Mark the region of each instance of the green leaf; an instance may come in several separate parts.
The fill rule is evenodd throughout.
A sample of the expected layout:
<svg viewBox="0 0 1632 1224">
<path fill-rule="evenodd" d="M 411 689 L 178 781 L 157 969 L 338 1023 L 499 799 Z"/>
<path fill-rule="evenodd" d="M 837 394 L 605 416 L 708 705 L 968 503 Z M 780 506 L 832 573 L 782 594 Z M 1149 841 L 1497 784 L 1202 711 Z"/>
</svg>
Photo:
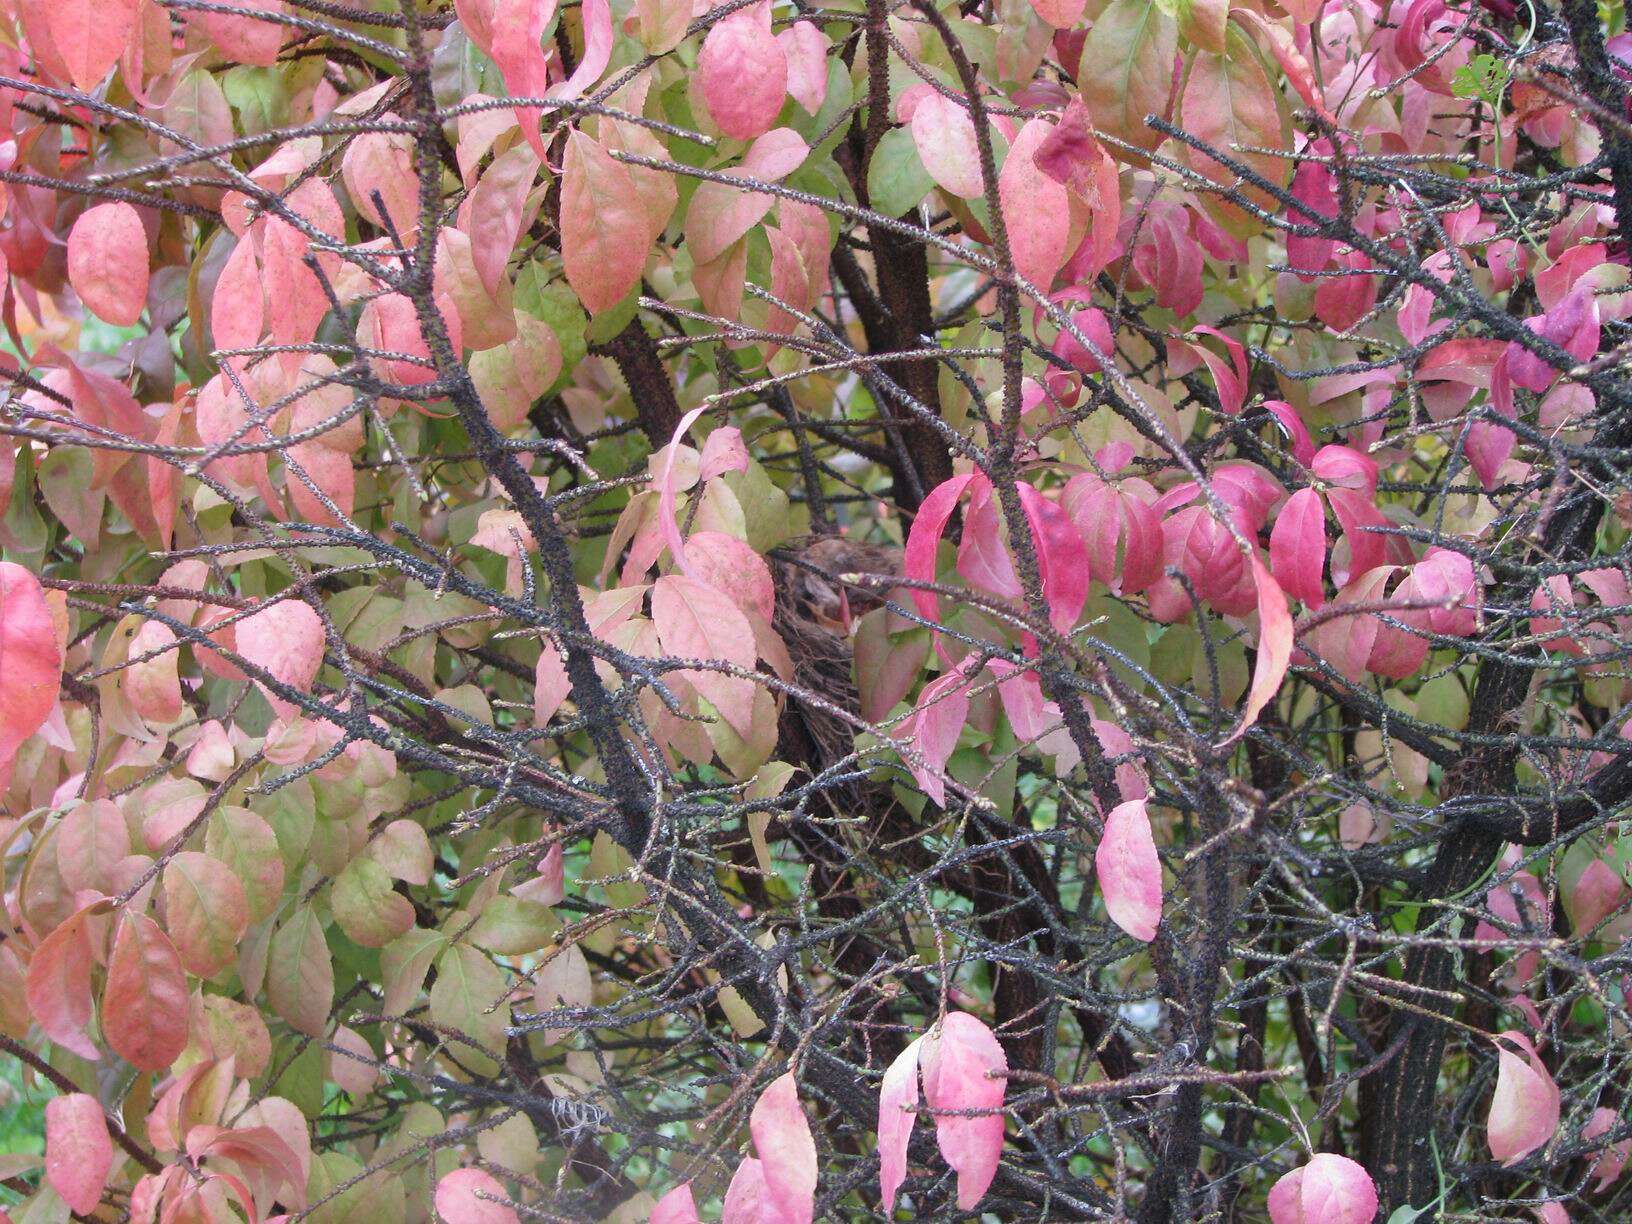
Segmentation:
<svg viewBox="0 0 1632 1224">
<path fill-rule="evenodd" d="M 873 152 L 868 171 L 868 192 L 871 205 L 874 210 L 892 217 L 898 217 L 916 208 L 935 185 L 923 165 L 910 131 L 903 127 L 886 132 Z"/>
</svg>

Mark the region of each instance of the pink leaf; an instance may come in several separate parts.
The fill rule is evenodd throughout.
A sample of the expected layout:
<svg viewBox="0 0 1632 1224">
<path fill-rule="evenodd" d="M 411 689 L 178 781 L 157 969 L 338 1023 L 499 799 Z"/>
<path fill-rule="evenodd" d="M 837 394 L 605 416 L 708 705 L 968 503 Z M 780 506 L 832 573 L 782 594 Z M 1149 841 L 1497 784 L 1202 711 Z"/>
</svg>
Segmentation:
<svg viewBox="0 0 1632 1224">
<path fill-rule="evenodd" d="M 130 639 L 129 658 L 135 661 L 152 652 L 155 657 L 132 663 L 125 671 L 122 688 L 133 710 L 148 723 L 158 725 L 174 723 L 182 716 L 183 700 L 179 675 L 175 633 L 159 621 L 149 621 Z"/>
<path fill-rule="evenodd" d="M 973 473 L 952 477 L 930 492 L 919 507 L 908 534 L 903 557 L 903 574 L 908 579 L 923 582 L 935 582 L 937 551 L 944 530 L 964 491 L 977 476 Z M 934 592 L 915 588 L 910 593 L 920 615 L 932 623 L 939 623 L 940 617 L 938 596 Z"/>
<path fill-rule="evenodd" d="M 1042 21 L 1056 29 L 1067 29 L 1074 26 L 1082 19 L 1086 6 L 1086 0 L 1031 0 L 1032 6 L 1037 15 Z"/>
<path fill-rule="evenodd" d="M 199 10 L 188 12 L 189 20 L 199 21 L 210 39 L 229 60 L 268 68 L 276 63 L 286 35 L 294 35 L 295 31 L 278 23 L 258 20 L 253 17 Z M 288 11 L 284 0 L 218 0 L 230 6 L 280 14 Z"/>
<path fill-rule="evenodd" d="M 1013 142 L 999 175 L 999 199 L 1007 228 L 1015 272 L 1045 294 L 1070 252 L 1066 247 L 1070 226 L 1070 200 L 1065 187 L 1038 167 L 1035 157 L 1054 129 L 1052 123 L 1035 118 L 1028 121 Z"/>
<path fill-rule="evenodd" d="M 830 44 L 813 21 L 797 21 L 776 36 L 786 55 L 788 68 L 787 91 L 808 114 L 816 115 L 826 100 L 828 81 L 827 53 Z"/>
<path fill-rule="evenodd" d="M 539 159 L 528 146 L 515 147 L 496 157 L 470 194 L 468 202 L 469 217 L 468 224 L 473 262 L 483 285 L 491 296 L 497 293 L 522 225 L 525 203 L 540 167 Z"/>
<path fill-rule="evenodd" d="M 1040 567 L 1044 595 L 1054 629 L 1067 634 L 1077 621 L 1087 600 L 1090 578 L 1089 556 L 1082 537 L 1066 512 L 1055 502 L 1045 497 L 1032 486 L 1023 482 L 1016 485 L 1022 507 L 1029 521 Z"/>
<path fill-rule="evenodd" d="M 1590 1169 L 1589 1175 L 1597 1178 L 1596 1190 L 1600 1192 L 1619 1178 L 1632 1151 L 1632 1137 L 1607 1146 Z M 1595 1109 L 1581 1132 L 1582 1140 L 1590 1140 L 1609 1133 L 1619 1124 L 1619 1118 L 1614 1110 L 1600 1106 Z"/>
<path fill-rule="evenodd" d="M 1267 46 L 1285 74 L 1289 83 L 1308 107 L 1329 124 L 1336 127 L 1337 121 L 1327 106 L 1312 69 L 1290 32 L 1257 12 L 1244 7 L 1231 7 L 1230 17 L 1251 28 Z M 1312 23 L 1326 0 L 1294 0 L 1286 8 L 1302 23 Z"/>
<path fill-rule="evenodd" d="M 31 571 L 13 562 L 0 562 L 0 792 L 9 785 L 13 762 L 19 747 L 45 723 L 55 706 L 60 688 L 63 657 L 55 625 L 41 585 Z"/>
<path fill-rule="evenodd" d="M 710 115 L 722 133 L 736 140 L 751 140 L 772 128 L 788 91 L 788 63 L 786 51 L 773 35 L 770 0 L 760 3 L 733 13 L 713 25 L 704 41 L 697 63 L 697 85 Z"/>
<path fill-rule="evenodd" d="M 1282 1176 L 1271 1190 L 1267 1204 L 1272 1224 L 1371 1224 L 1378 1208 L 1378 1198 L 1373 1182 L 1364 1168 L 1352 1159 L 1329 1153 L 1318 1153 L 1304 1166 Z"/>
<path fill-rule="evenodd" d="M 224 267 L 213 292 L 210 324 L 214 344 L 219 349 L 241 349 L 253 347 L 261 338 L 265 317 L 260 267 L 251 238 L 247 234 L 237 242 Z"/>
<path fill-rule="evenodd" d="M 579 63 L 567 80 L 550 91 L 551 98 L 571 100 L 582 96 L 604 73 L 610 60 L 613 39 L 612 16 L 608 0 L 584 0 L 581 9 L 584 39 L 584 49 Z"/>
<path fill-rule="evenodd" d="M 1323 577 L 1327 547 L 1324 508 L 1319 494 L 1314 488 L 1304 488 L 1293 494 L 1279 512 L 1271 535 L 1270 550 L 1271 572 L 1284 591 L 1300 599 L 1311 608 L 1319 608 L 1324 601 Z"/>
<path fill-rule="evenodd" d="M 1095 852 L 1095 869 L 1109 915 L 1115 923 L 1134 938 L 1148 943 L 1155 938 L 1162 911 L 1162 886 L 1160 861 L 1154 844 L 1145 799 L 1121 803 L 1105 819 L 1104 834 Z"/>
<path fill-rule="evenodd" d="M 487 8 L 485 37 L 476 31 L 485 23 L 481 20 L 466 20 L 467 28 L 472 30 L 472 39 L 493 58 L 503 77 L 507 91 L 511 97 L 541 97 L 547 90 L 548 61 L 541 47 L 542 34 L 555 16 L 555 0 L 491 0 L 490 5 L 462 4 L 459 8 L 462 18 L 469 11 L 473 19 L 478 8 Z M 516 114 L 523 134 L 541 162 L 546 156 L 539 130 L 540 109 L 534 107 L 517 107 Z"/>
<path fill-rule="evenodd" d="M 53 0 L 46 6 L 51 40 L 69 71 L 75 88 L 87 92 L 97 88 L 124 52 L 135 30 L 139 0 Z"/>
<path fill-rule="evenodd" d="M 798 1099 L 796 1080 L 791 1072 L 778 1078 L 759 1096 L 750 1118 L 750 1130 L 761 1165 L 767 1193 L 784 1224 L 811 1224 L 814 1210 L 814 1194 L 818 1180 L 816 1150 L 806 1117 Z"/>
<path fill-rule="evenodd" d="M 723 1205 L 722 1224 L 781 1224 L 777 1209 L 770 1196 L 761 1161 L 752 1157 L 745 1157 L 739 1165 L 727 1189 Z"/>
<path fill-rule="evenodd" d="M 671 574 L 659 578 L 652 588 L 652 616 L 664 652 L 684 658 L 721 661 L 752 670 L 757 652 L 750 623 L 728 596 L 698 579 Z M 754 681 L 713 671 L 689 671 L 679 673 L 693 684 L 738 734 L 747 737 L 753 729 Z"/>
<path fill-rule="evenodd" d="M 1293 177 L 1290 194 L 1303 208 L 1295 210 L 1289 220 L 1302 225 L 1320 224 L 1339 213 L 1339 204 L 1334 179 L 1329 167 L 1322 162 L 1305 161 L 1300 163 Z M 1316 273 L 1326 268 L 1337 243 L 1332 239 L 1289 234 L 1286 240 L 1288 266 L 1298 273 Z M 1318 141 L 1309 151 L 1314 154 L 1332 155 L 1330 142 Z"/>
<path fill-rule="evenodd" d="M 1287 402 L 1279 400 L 1266 400 L 1262 406 L 1274 415 L 1291 442 L 1293 457 L 1306 466 L 1313 460 L 1316 449 L 1307 428 L 1297 410 Z"/>
<path fill-rule="evenodd" d="M 1621 905 L 1628 892 L 1628 886 L 1611 862 L 1601 858 L 1595 858 L 1587 864 L 1572 886 L 1567 886 L 1564 895 L 1565 908 L 1570 917 L 1572 928 L 1579 934 L 1590 932 Z"/>
<path fill-rule="evenodd" d="M 699 577 L 697 571 L 690 565 L 681 536 L 677 517 L 676 496 L 680 478 L 676 463 L 684 437 L 705 409 L 701 407 L 688 411 L 681 419 L 664 454 L 662 465 L 657 475 L 659 498 L 658 519 L 663 541 L 668 547 L 674 563 L 683 573 L 695 578 Z"/>
<path fill-rule="evenodd" d="M 109 961 L 100 1012 L 106 1041 L 114 1052 L 141 1071 L 166 1071 L 181 1054 L 188 1041 L 188 996 L 185 971 L 173 942 L 157 924 L 145 916 L 126 910 L 120 921 Z"/>
<path fill-rule="evenodd" d="M 235 626 L 238 649 L 244 659 L 270 673 L 273 678 L 300 691 L 310 691 L 322 663 L 326 638 L 320 618 L 310 606 L 298 598 L 288 598 L 263 608 Z M 294 708 L 291 704 L 269 693 L 273 708 L 286 715 Z"/>
<path fill-rule="evenodd" d="M 775 202 L 774 196 L 721 183 L 704 182 L 694 192 L 687 214 L 686 241 L 695 261 L 706 264 L 719 259 L 764 217 Z M 777 182 L 799 167 L 809 154 L 809 146 L 793 129 L 782 127 L 766 132 L 755 140 L 732 175 L 768 183 Z"/>
<path fill-rule="evenodd" d="M 45 1114 L 46 1140 L 46 1178 L 71 1210 L 80 1215 L 89 1215 L 100 1203 L 113 1160 L 112 1145 L 104 1112 L 97 1099 L 82 1092 L 52 1098 L 47 1104 Z"/>
<path fill-rule="evenodd" d="M 571 686 L 560 651 L 551 640 L 545 639 L 535 673 L 534 700 L 534 714 L 535 726 L 542 728 L 548 723 L 569 695 Z"/>
<path fill-rule="evenodd" d="M 919 1037 L 909 1044 L 891 1064 L 882 1080 L 879 1099 L 878 1148 L 880 1164 L 880 1182 L 884 1214 L 888 1217 L 893 1212 L 896 1195 L 905 1177 L 907 1154 L 919 1099 L 919 1061 L 923 1038 Z"/>
<path fill-rule="evenodd" d="M 480 1169 L 462 1168 L 446 1174 L 437 1184 L 435 1195 L 435 1209 L 447 1224 L 520 1224 L 516 1212 L 508 1205 L 509 1195 L 495 1178 Z M 494 1197 L 501 1201 L 490 1201 L 482 1195 Z"/>
<path fill-rule="evenodd" d="M 731 471 L 746 472 L 749 467 L 750 459 L 739 429 L 731 426 L 723 426 L 712 431 L 704 442 L 699 460 L 698 479 L 704 481 Z"/>
<path fill-rule="evenodd" d="M 1004 1119 L 1001 1110 L 1006 1084 L 1007 1060 L 1001 1047 L 987 1026 L 972 1015 L 956 1011 L 946 1016 L 938 1029 L 926 1037 L 921 1057 L 926 1102 L 936 1113 L 937 1141 L 943 1155 L 959 1176 L 958 1205 L 961 1210 L 971 1211 L 984 1195 L 996 1173 L 1004 1135 Z"/>
<path fill-rule="evenodd" d="M 1006 660 L 991 659 L 987 667 L 999 677 L 998 692 L 1005 713 L 1016 736 L 1023 741 L 1030 741 L 1042 736 L 1048 721 L 1049 708 L 1041 690 L 1040 680 L 1035 670 L 1016 666 Z M 1057 707 L 1054 712 L 1057 720 Z"/>
<path fill-rule="evenodd" d="M 1210 325 L 1193 327 L 1194 332 L 1214 336 L 1224 344 L 1230 356 L 1231 364 L 1227 366 L 1209 349 L 1200 344 L 1191 345 L 1193 350 L 1209 368 L 1214 380 L 1222 410 L 1229 415 L 1238 415 L 1244 404 L 1250 380 L 1250 371 L 1242 344 Z"/>
<path fill-rule="evenodd" d="M 83 213 L 70 231 L 67 248 L 68 278 L 87 308 L 104 321 L 122 328 L 138 323 L 146 302 L 149 277 L 147 239 L 139 214 L 129 203 L 115 202 L 96 206 Z"/>
<path fill-rule="evenodd" d="M 1510 1030 L 1498 1035 L 1498 1077 L 1487 1120 L 1488 1141 L 1492 1156 L 1510 1166 L 1543 1146 L 1553 1137 L 1559 1123 L 1561 1107 L 1560 1092 L 1528 1037 L 1516 1031 Z"/>
<path fill-rule="evenodd" d="M 1052 132 L 1038 149 L 1035 160 L 1039 170 L 1066 186 L 1088 211 L 1089 231 L 1066 268 L 1070 279 L 1087 284 L 1117 253 L 1122 207 L 1118 166 L 1094 132 L 1087 107 L 1080 95 L 1071 99 Z"/>
<path fill-rule="evenodd" d="M 649 220 L 627 167 L 613 159 L 603 146 L 575 128 L 569 131 L 561 180 L 561 242 L 567 280 L 590 314 L 597 314 L 616 306 L 640 280 L 652 237 Z"/>
<path fill-rule="evenodd" d="M 667 1192 L 656 1204 L 649 1217 L 648 1224 L 700 1224 L 690 1184 L 686 1182 Z"/>
<path fill-rule="evenodd" d="M 1004 537 L 995 490 L 989 480 L 982 476 L 972 484 L 970 501 L 966 509 L 956 568 L 959 574 L 977 588 L 1004 599 L 1019 599 L 1023 591 L 1010 551 Z"/>
<path fill-rule="evenodd" d="M 90 985 L 92 950 L 87 928 L 88 910 L 82 909 L 64 921 L 42 940 L 29 962 L 25 982 L 25 998 L 30 1013 L 48 1038 L 54 1043 L 86 1059 L 96 1061 L 101 1054 L 85 1032 L 92 1013 L 93 1002 Z"/>
<path fill-rule="evenodd" d="M 923 765 L 910 764 L 915 779 L 928 796 L 941 806 L 945 806 L 944 766 L 956 747 L 958 737 L 968 717 L 969 708 L 968 681 L 961 671 L 954 670 L 923 686 L 910 727 L 915 748 L 923 760 Z"/>
<path fill-rule="evenodd" d="M 967 199 L 981 196 L 984 190 L 974 126 L 966 107 L 931 88 L 918 102 L 911 115 L 910 130 L 921 161 L 935 183 L 952 195 Z"/>
<path fill-rule="evenodd" d="M 769 623 L 775 611 L 775 591 L 771 572 L 765 560 L 741 539 L 718 531 L 698 531 L 687 540 L 687 558 L 696 576 L 702 581 L 727 595 L 743 611 L 756 613 Z"/>
<path fill-rule="evenodd" d="M 1305 1220 L 1311 1222 L 1320 1221 L 1324 1224 L 1370 1224 L 1377 1210 L 1378 1197 L 1371 1178 L 1357 1162 L 1335 1154 L 1321 1153 L 1314 1156 L 1305 1168 L 1301 1195 Z"/>
<path fill-rule="evenodd" d="M 1230 743 L 1245 733 L 1280 689 L 1290 663 L 1294 639 L 1294 630 L 1284 593 L 1255 553 L 1251 558 L 1259 621 L 1259 639 L 1254 670 L 1241 720 L 1224 743 Z"/>
</svg>

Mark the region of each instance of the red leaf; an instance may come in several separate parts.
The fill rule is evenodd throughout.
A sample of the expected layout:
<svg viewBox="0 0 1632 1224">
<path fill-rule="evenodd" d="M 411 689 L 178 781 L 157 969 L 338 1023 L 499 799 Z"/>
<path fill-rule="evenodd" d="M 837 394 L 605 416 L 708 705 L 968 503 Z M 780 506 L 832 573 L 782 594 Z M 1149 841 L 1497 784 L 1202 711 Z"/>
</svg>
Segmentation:
<svg viewBox="0 0 1632 1224">
<path fill-rule="evenodd" d="M 983 475 L 971 485 L 971 495 L 965 514 L 956 571 L 978 589 L 1003 599 L 1020 599 L 1023 590 L 1002 530 L 1002 523 L 994 488 Z"/>
<path fill-rule="evenodd" d="M 165 1071 L 179 1057 L 187 1043 L 188 996 L 182 963 L 174 945 L 156 923 L 142 915 L 126 912 L 118 927 L 101 1004 L 102 1027 L 110 1048 L 140 1070 Z"/>
<path fill-rule="evenodd" d="M 1089 593 L 1090 573 L 1089 557 L 1082 537 L 1063 508 L 1026 483 L 1018 483 L 1017 488 L 1022 507 L 1029 521 L 1040 567 L 1044 595 L 1054 628 L 1063 634 L 1070 632 L 1080 615 Z"/>
<path fill-rule="evenodd" d="M 113 1152 L 104 1111 L 96 1098 L 81 1092 L 52 1098 L 47 1104 L 45 1114 L 46 1140 L 45 1169 L 47 1179 L 71 1210 L 80 1215 L 89 1215 L 100 1202 L 112 1164 Z"/>
<path fill-rule="evenodd" d="M 805 1114 L 798 1100 L 796 1080 L 791 1072 L 778 1078 L 761 1094 L 751 1114 L 750 1128 L 769 1197 L 784 1224 L 810 1224 L 813 1217 L 814 1195 L 818 1178 L 815 1146 Z"/>
<path fill-rule="evenodd" d="M 95 206 L 81 215 L 70 231 L 67 248 L 68 279 L 88 309 L 106 322 L 123 328 L 137 324 L 145 306 L 149 279 L 147 239 L 139 214 L 129 203 L 115 202 Z"/>
<path fill-rule="evenodd" d="M 1161 916 L 1163 899 L 1160 861 L 1153 841 L 1145 799 L 1139 799 L 1119 804 L 1106 817 L 1103 836 L 1094 854 L 1095 871 L 1110 918 L 1127 933 L 1144 942 L 1151 942 L 1155 937 Z"/>
<path fill-rule="evenodd" d="M 1318 492 L 1312 488 L 1304 488 L 1293 494 L 1279 512 L 1271 537 L 1270 548 L 1271 572 L 1283 590 L 1301 600 L 1311 608 L 1319 608 L 1324 601 L 1323 577 L 1327 543 L 1325 533 L 1324 507 Z"/>
<path fill-rule="evenodd" d="M 1311 464 L 1316 451 L 1312 439 L 1297 410 L 1287 402 L 1279 400 L 1266 400 L 1262 406 L 1275 416 L 1292 443 L 1292 455 L 1303 465 Z"/>
<path fill-rule="evenodd" d="M 1074 26 L 1082 19 L 1086 6 L 1086 0 L 1031 0 L 1032 6 L 1037 15 L 1042 21 L 1056 29 L 1066 29 Z"/>
<path fill-rule="evenodd" d="M 1213 336 L 1223 342 L 1232 362 L 1228 367 L 1208 348 L 1200 344 L 1191 345 L 1192 350 L 1208 367 L 1213 377 L 1222 409 L 1226 414 L 1237 415 L 1243 407 L 1250 382 L 1250 372 L 1244 349 L 1240 343 L 1217 329 L 1209 326 L 1195 326 L 1192 331 Z"/>
</svg>

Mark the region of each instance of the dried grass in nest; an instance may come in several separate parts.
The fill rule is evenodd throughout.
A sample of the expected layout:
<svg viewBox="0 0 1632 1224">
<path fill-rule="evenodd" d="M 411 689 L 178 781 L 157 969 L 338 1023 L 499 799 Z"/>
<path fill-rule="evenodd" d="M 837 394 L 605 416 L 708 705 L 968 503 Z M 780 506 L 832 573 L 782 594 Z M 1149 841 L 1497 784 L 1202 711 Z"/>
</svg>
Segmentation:
<svg viewBox="0 0 1632 1224">
<path fill-rule="evenodd" d="M 843 629 L 846 605 L 852 618 L 879 606 L 881 595 L 858 591 L 842 582 L 842 575 L 860 573 L 900 575 L 901 550 L 828 536 L 807 538 L 780 549 L 772 561 L 777 596 L 775 624 L 792 658 L 795 683 L 851 714 L 859 715 L 859 698 L 853 677 L 853 648 Z M 853 750 L 854 726 L 825 709 L 794 697 L 787 701 L 779 727 L 782 755 L 818 773 L 847 758 Z M 851 792 L 843 797 L 853 802 L 858 798 Z"/>
</svg>

